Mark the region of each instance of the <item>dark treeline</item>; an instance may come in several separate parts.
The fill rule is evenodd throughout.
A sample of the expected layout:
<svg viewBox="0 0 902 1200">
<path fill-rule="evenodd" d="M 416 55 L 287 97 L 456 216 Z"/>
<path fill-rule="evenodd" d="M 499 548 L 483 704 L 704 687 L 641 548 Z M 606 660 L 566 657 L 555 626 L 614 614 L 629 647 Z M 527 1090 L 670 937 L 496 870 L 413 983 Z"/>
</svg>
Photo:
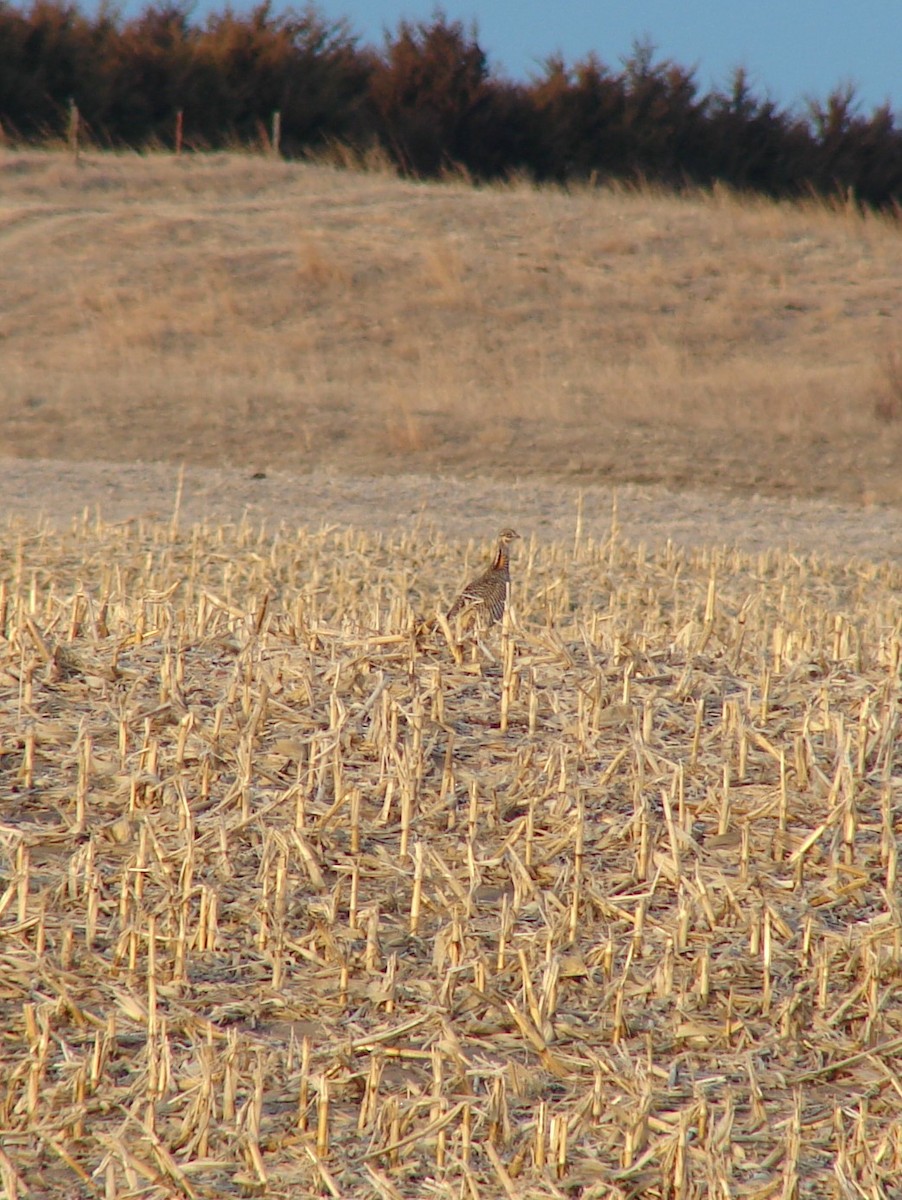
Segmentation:
<svg viewBox="0 0 902 1200">
<path fill-rule="evenodd" d="M 109 6 L 90 16 L 62 0 L 35 0 L 27 9 L 0 2 L 0 121 L 5 139 L 36 143 L 64 135 L 73 102 L 94 144 L 116 147 L 173 146 L 177 113 L 183 113 L 184 146 L 205 150 L 263 141 L 274 111 L 281 113 L 281 151 L 292 156 L 339 143 L 362 152 L 379 146 L 405 175 L 428 176 L 455 169 L 483 181 L 520 172 L 539 181 L 641 179 L 679 186 L 719 182 L 776 196 L 840 192 L 870 206 L 898 206 L 902 193 L 902 135 L 888 106 L 863 115 L 852 88 L 839 88 L 800 114 L 755 96 L 739 69 L 727 89 L 701 95 L 692 70 L 655 58 L 652 48 L 640 44 L 617 71 L 592 55 L 572 65 L 552 56 L 529 82 L 513 82 L 491 71 L 475 32 L 437 12 L 429 23 L 402 22 L 379 49 L 361 45 L 345 21 L 327 21 L 315 7 L 277 12 L 266 2 L 245 15 L 226 9 L 195 22 L 186 3 L 154 3 L 129 20 Z"/>
</svg>

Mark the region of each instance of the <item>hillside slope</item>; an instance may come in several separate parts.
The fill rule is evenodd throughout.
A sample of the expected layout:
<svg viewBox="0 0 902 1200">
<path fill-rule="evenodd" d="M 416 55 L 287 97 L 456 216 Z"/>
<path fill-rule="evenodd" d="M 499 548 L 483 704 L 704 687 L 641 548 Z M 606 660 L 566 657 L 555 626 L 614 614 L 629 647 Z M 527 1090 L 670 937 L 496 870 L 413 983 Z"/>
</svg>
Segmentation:
<svg viewBox="0 0 902 1200">
<path fill-rule="evenodd" d="M 322 466 L 344 472 L 446 472 L 495 478 L 540 475 L 586 483 L 637 483 L 892 504 L 902 502 L 902 363 L 896 318 L 902 235 L 889 220 L 810 205 L 779 205 L 721 195 L 677 198 L 651 192 L 537 190 L 524 186 L 474 190 L 460 183 L 424 185 L 316 166 L 241 157 L 88 156 L 78 167 L 60 154 L 6 153 L 0 158 L 0 251 L 5 273 L 0 384 L 0 451 L 8 456 L 174 462 L 301 471 Z"/>
</svg>

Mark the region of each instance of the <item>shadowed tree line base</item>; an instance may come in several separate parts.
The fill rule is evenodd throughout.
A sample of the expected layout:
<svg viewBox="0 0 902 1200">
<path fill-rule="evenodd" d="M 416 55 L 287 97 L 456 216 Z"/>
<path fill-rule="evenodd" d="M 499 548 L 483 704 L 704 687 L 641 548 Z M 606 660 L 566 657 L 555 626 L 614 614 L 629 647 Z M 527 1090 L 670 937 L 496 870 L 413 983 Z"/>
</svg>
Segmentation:
<svg viewBox="0 0 902 1200">
<path fill-rule="evenodd" d="M 189 4 L 152 4 L 128 20 L 108 6 L 91 15 L 62 0 L 37 0 L 25 9 L 0 2 L 0 126 L 7 142 L 47 141 L 65 135 L 73 104 L 88 136 L 96 144 L 120 147 L 174 146 L 177 136 L 186 148 L 207 149 L 268 142 L 273 114 L 279 112 L 279 149 L 295 156 L 339 144 L 361 155 L 377 150 L 405 175 L 427 177 L 453 170 L 483 181 L 523 173 L 539 182 L 638 178 L 670 185 L 723 183 L 773 196 L 841 193 L 866 205 L 896 208 L 902 193 L 902 134 L 888 105 L 864 116 L 851 87 L 842 87 L 798 113 L 754 96 L 740 68 L 726 90 L 700 94 L 693 70 L 656 58 L 651 45 L 639 43 L 619 71 L 611 70 L 594 53 L 572 65 L 553 55 L 528 82 L 511 81 L 492 70 L 475 31 L 437 11 L 428 23 L 401 22 L 378 49 L 361 43 L 345 20 L 330 21 L 314 7 L 276 11 L 267 2 L 243 15 L 227 9 L 194 21 Z"/>
</svg>

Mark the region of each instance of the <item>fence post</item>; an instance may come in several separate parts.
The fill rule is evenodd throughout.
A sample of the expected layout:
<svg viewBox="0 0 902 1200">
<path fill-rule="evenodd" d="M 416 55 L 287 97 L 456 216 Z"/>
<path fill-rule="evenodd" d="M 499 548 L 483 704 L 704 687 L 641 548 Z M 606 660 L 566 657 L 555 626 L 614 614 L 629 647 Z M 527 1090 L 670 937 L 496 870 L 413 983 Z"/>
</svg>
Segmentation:
<svg viewBox="0 0 902 1200">
<path fill-rule="evenodd" d="M 175 135 L 175 154 L 177 158 L 181 155 L 183 139 L 183 110 L 179 109 L 176 114 Z"/>
<path fill-rule="evenodd" d="M 74 98 L 70 99 L 68 127 L 68 142 L 70 151 L 76 163 L 79 161 L 79 126 L 80 122 L 79 111 Z"/>
<path fill-rule="evenodd" d="M 281 114 L 280 110 L 276 110 L 272 113 L 271 134 L 271 149 L 274 156 L 278 157 L 280 153 L 281 127 Z"/>
</svg>

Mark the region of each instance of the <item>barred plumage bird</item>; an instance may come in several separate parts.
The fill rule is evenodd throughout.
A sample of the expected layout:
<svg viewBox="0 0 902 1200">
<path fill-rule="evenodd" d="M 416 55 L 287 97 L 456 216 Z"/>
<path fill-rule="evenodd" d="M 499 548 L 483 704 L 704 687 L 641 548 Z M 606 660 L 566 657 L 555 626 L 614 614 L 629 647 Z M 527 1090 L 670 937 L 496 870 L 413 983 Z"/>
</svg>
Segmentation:
<svg viewBox="0 0 902 1200">
<path fill-rule="evenodd" d="M 520 535 L 510 527 L 500 530 L 497 549 L 490 566 L 481 574 L 466 585 L 447 613 L 449 621 L 462 614 L 471 615 L 478 629 L 486 629 L 502 618 L 509 593 L 510 579 L 510 557 L 509 546 L 512 541 L 519 539 Z"/>
</svg>

